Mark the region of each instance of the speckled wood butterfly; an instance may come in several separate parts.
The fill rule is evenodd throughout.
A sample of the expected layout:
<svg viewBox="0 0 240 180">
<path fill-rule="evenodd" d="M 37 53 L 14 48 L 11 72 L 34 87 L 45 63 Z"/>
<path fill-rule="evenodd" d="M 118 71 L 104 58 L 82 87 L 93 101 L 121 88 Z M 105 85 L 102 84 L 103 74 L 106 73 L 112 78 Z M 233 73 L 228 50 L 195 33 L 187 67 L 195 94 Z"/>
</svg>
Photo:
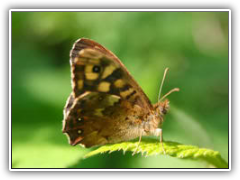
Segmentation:
<svg viewBox="0 0 240 180">
<path fill-rule="evenodd" d="M 163 118 L 169 107 L 169 100 L 160 101 L 173 91 L 178 91 L 177 87 L 168 93 L 157 103 L 152 105 L 149 99 L 121 62 L 113 53 L 94 41 L 83 38 L 76 41 L 70 53 L 71 76 L 72 90 L 64 109 L 63 132 L 67 134 L 70 145 L 75 145 L 80 144 L 89 147 L 111 143 L 115 143 L 132 139 L 139 137 L 139 143 L 142 136 L 152 135 L 159 136 L 162 143 L 162 131 L 161 127 L 163 122 Z M 166 74 L 166 70 L 163 79 L 164 80 Z M 161 88 L 163 83 L 162 80 Z"/>
</svg>

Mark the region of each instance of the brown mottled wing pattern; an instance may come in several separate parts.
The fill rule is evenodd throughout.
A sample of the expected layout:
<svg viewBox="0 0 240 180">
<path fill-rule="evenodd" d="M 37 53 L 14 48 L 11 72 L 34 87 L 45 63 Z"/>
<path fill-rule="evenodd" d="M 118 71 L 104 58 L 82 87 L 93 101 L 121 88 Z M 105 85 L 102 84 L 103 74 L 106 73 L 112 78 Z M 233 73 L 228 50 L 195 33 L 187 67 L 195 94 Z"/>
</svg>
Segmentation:
<svg viewBox="0 0 240 180">
<path fill-rule="evenodd" d="M 105 93 L 89 92 L 85 92 L 85 93 L 76 98 L 72 104 L 71 109 L 72 110 L 66 111 L 65 118 L 63 126 L 64 127 L 63 132 L 68 134 L 70 144 L 75 145 L 80 143 L 86 147 L 91 147 L 97 145 L 101 145 L 109 143 L 114 143 L 138 137 L 139 133 L 138 128 L 140 121 L 136 116 L 141 116 L 141 113 L 137 112 L 134 113 L 134 109 L 131 108 L 131 104 L 127 101 L 122 101 L 120 97 L 113 95 L 109 95 Z M 69 103 L 71 103 L 71 99 L 69 99 Z"/>
<path fill-rule="evenodd" d="M 134 138 L 138 136 L 138 127 L 145 115 L 152 110 L 152 106 L 149 100 L 142 90 L 134 80 L 119 59 L 111 52 L 92 40 L 86 39 L 79 39 L 74 45 L 71 51 L 70 56 L 72 83 L 72 87 L 73 91 L 70 96 L 65 107 L 64 113 L 63 132 L 69 136 L 70 144 L 75 145 L 80 143 L 88 147 L 109 143 L 113 143 Z"/>
</svg>

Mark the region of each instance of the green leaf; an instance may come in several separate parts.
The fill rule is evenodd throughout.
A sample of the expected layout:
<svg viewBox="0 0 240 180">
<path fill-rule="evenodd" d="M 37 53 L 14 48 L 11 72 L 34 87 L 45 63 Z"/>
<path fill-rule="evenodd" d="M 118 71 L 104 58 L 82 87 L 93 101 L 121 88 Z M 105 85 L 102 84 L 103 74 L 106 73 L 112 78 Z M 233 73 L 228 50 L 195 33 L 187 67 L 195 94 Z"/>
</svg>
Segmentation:
<svg viewBox="0 0 240 180">
<path fill-rule="evenodd" d="M 139 153 L 146 156 L 161 155 L 168 155 L 172 157 L 183 159 L 199 160 L 203 160 L 207 162 L 213 166 L 217 168 L 228 168 L 228 166 L 227 162 L 223 159 L 218 151 L 214 151 L 210 149 L 202 148 L 200 148 L 196 146 L 189 145 L 185 145 L 175 142 L 163 142 L 164 149 L 164 151 L 162 146 L 158 141 L 154 140 L 143 140 L 138 147 L 138 142 L 123 142 L 121 143 L 102 146 L 97 149 L 90 152 L 83 157 L 86 158 L 99 154 L 123 150 L 124 154 L 127 151 L 133 152 L 133 155 Z"/>
</svg>

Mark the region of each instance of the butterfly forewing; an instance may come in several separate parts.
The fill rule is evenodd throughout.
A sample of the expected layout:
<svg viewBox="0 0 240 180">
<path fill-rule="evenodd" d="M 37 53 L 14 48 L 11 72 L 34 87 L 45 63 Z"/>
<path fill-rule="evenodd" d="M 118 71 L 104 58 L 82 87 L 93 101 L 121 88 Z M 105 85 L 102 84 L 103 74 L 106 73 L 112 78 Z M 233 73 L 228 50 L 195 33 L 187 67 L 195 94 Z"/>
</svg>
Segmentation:
<svg viewBox="0 0 240 180">
<path fill-rule="evenodd" d="M 87 39 L 79 39 L 74 45 L 71 51 L 70 56 L 72 75 L 72 83 L 73 93 L 75 97 L 79 96 L 81 94 L 86 91 L 91 91 L 102 92 L 110 94 L 119 95 L 123 98 L 138 104 L 142 107 L 147 111 L 150 111 L 152 107 L 151 103 L 148 98 L 132 77 L 125 67 L 121 62 L 113 53 L 94 41 Z"/>
</svg>

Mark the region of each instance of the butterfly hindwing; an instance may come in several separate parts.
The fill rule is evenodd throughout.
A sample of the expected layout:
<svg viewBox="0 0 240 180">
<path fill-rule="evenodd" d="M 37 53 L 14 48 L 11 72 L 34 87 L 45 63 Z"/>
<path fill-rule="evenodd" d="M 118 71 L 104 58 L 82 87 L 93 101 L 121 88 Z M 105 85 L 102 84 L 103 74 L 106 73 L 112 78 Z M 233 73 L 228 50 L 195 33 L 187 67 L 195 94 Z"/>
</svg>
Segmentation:
<svg viewBox="0 0 240 180">
<path fill-rule="evenodd" d="M 67 113 L 64 121 L 63 130 L 64 133 L 67 133 L 71 145 L 81 144 L 87 147 L 91 147 L 97 145 L 103 145 L 103 144 L 119 142 L 124 140 L 128 140 L 139 135 L 138 128 L 139 119 L 135 117 L 138 115 L 140 119 L 141 111 L 136 112 L 131 108 L 131 104 L 127 101 L 123 100 L 119 97 L 114 95 L 109 95 L 104 93 L 92 92 L 86 92 L 80 96 L 72 103 L 71 108 Z M 71 101 L 68 102 L 71 103 Z"/>
</svg>

